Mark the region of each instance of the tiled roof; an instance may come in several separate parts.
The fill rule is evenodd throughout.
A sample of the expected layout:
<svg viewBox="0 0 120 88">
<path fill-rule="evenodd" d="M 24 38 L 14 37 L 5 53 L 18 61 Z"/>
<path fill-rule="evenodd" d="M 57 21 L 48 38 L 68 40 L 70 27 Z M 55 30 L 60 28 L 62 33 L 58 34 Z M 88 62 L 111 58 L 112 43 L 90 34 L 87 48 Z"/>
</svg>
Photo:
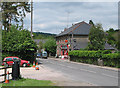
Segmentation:
<svg viewBox="0 0 120 88">
<path fill-rule="evenodd" d="M 88 35 L 91 27 L 90 24 L 87 23 L 83 21 L 84 22 L 82 22 L 75 24 L 71 27 L 62 32 L 55 37 L 57 37 L 69 34 L 80 35 Z"/>
</svg>

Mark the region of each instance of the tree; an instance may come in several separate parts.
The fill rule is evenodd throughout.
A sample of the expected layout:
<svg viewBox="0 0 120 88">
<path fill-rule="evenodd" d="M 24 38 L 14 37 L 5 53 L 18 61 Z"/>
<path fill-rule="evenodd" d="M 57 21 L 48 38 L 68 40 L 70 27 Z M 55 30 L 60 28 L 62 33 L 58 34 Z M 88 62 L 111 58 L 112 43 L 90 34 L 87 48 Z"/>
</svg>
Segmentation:
<svg viewBox="0 0 120 88">
<path fill-rule="evenodd" d="M 22 59 L 28 60 L 32 62 L 35 58 L 35 54 L 37 50 L 37 46 L 35 42 L 32 40 L 31 41 L 30 32 L 27 30 L 17 30 L 17 28 L 14 24 L 13 26 L 12 24 L 10 32 L 8 32 L 4 30 L 2 30 L 2 48 L 3 58 L 7 56 L 17 56 Z"/>
<path fill-rule="evenodd" d="M 92 20 L 89 20 L 89 24 L 93 26 L 94 26 L 94 24 Z"/>
<path fill-rule="evenodd" d="M 112 28 L 111 28 L 106 32 L 109 33 L 115 33 L 115 30 Z"/>
<path fill-rule="evenodd" d="M 43 50 L 43 44 L 41 40 L 39 43 L 38 49 L 40 53 L 42 48 Z"/>
<path fill-rule="evenodd" d="M 1 3 L 0 4 L 1 4 L 2 14 L 2 21 L 4 28 L 4 30 L 9 30 L 10 32 L 11 23 L 12 21 L 17 22 L 23 22 L 24 17 L 25 17 L 27 12 L 30 12 L 30 4 L 27 2 L 3 2 Z"/>
<path fill-rule="evenodd" d="M 55 39 L 50 39 L 47 41 L 46 42 L 44 45 L 44 47 L 48 54 L 52 54 L 50 55 L 55 56 L 56 52 L 56 43 Z"/>
<path fill-rule="evenodd" d="M 106 37 L 107 43 L 117 48 L 118 49 L 120 49 L 119 46 L 120 42 L 119 39 L 119 35 L 120 31 L 119 30 L 115 30 L 112 28 L 110 28 L 107 32 L 106 30 L 107 36 Z"/>
<path fill-rule="evenodd" d="M 90 43 L 88 45 L 88 49 L 93 50 L 100 50 L 104 49 L 105 39 L 105 35 L 101 24 L 97 24 L 97 25 L 91 27 L 90 31 L 89 36 Z"/>
</svg>

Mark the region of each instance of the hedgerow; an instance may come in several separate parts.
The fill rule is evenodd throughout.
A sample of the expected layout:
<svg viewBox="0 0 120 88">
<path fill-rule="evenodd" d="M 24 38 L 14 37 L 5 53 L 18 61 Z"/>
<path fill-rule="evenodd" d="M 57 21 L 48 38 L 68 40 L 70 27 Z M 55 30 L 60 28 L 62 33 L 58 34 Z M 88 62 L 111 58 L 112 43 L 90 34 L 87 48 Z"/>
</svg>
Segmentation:
<svg viewBox="0 0 120 88">
<path fill-rule="evenodd" d="M 93 51 L 83 50 L 85 51 L 81 50 L 73 50 L 75 51 L 71 51 L 69 52 L 70 60 L 73 61 L 81 62 L 85 63 L 94 64 L 98 65 L 98 59 L 99 59 L 103 60 L 103 64 L 106 66 L 116 67 L 120 67 L 119 61 L 120 63 L 120 57 L 119 53 L 111 53 L 111 51 L 109 50 L 103 50 Z"/>
</svg>

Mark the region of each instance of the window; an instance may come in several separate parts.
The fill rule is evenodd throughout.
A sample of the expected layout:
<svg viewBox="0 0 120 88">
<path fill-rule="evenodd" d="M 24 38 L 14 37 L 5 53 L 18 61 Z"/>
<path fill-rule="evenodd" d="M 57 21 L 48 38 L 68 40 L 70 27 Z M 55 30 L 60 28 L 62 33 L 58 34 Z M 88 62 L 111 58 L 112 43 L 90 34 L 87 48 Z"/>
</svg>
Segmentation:
<svg viewBox="0 0 120 88">
<path fill-rule="evenodd" d="M 13 58 L 13 60 L 17 60 L 19 58 Z"/>
<path fill-rule="evenodd" d="M 7 61 L 11 61 L 13 59 L 11 58 L 6 58 Z"/>
</svg>

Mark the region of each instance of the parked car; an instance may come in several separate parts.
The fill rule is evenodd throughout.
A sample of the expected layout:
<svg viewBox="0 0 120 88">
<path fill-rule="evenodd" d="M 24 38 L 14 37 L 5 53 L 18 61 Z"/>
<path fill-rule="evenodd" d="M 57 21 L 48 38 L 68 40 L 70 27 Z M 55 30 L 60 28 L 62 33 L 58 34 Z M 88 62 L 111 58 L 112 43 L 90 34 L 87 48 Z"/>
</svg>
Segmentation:
<svg viewBox="0 0 120 88">
<path fill-rule="evenodd" d="M 13 60 L 19 60 L 20 62 L 20 66 L 21 66 L 25 67 L 30 66 L 30 62 L 26 60 L 23 60 L 15 56 L 16 57 L 12 56 L 11 57 L 7 57 L 3 59 L 3 61 L 7 61 L 6 64 L 6 66 L 12 66 L 13 64 Z M 4 62 L 1 64 L 4 65 L 6 63 Z"/>
<path fill-rule="evenodd" d="M 48 52 L 44 51 L 42 53 L 42 58 L 46 58 L 47 60 L 47 53 Z"/>
<path fill-rule="evenodd" d="M 37 58 L 41 58 L 41 56 L 42 58 L 41 53 L 37 53 Z"/>
</svg>

